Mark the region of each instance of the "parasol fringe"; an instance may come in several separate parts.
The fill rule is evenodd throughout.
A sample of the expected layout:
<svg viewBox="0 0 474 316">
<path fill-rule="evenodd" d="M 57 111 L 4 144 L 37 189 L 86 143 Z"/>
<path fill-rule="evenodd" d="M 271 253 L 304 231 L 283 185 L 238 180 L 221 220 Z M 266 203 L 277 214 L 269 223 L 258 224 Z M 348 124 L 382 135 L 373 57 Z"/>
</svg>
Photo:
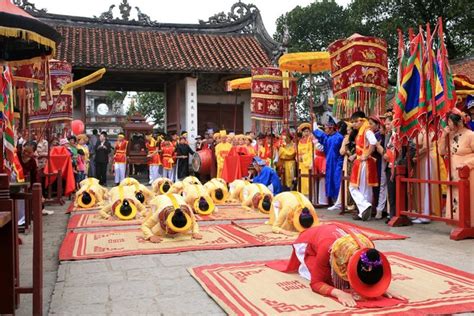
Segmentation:
<svg viewBox="0 0 474 316">
<path fill-rule="evenodd" d="M 6 27 L 0 27 L 0 36 L 20 38 L 29 41 L 33 41 L 37 43 L 42 45 L 47 46 L 52 49 L 52 55 L 54 56 L 56 52 L 56 43 L 52 40 L 40 35 L 40 34 L 30 31 L 22 29 Z M 31 59 L 28 61 L 31 62 Z"/>
</svg>

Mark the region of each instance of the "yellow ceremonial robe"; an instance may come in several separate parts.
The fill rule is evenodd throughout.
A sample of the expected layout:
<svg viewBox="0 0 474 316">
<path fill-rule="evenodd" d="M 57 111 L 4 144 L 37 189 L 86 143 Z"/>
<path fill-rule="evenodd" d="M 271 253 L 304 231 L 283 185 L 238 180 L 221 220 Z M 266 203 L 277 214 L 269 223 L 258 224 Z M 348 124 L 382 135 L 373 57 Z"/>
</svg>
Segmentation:
<svg viewBox="0 0 474 316">
<path fill-rule="evenodd" d="M 311 169 L 313 160 L 313 148 L 311 138 L 308 137 L 300 139 L 298 146 L 298 157 L 300 174 L 309 174 L 309 170 Z M 309 177 L 301 177 L 301 193 L 307 195 L 309 194 Z"/>
<path fill-rule="evenodd" d="M 284 172 L 284 185 L 289 188 L 291 188 L 293 179 L 295 178 L 296 152 L 295 147 L 293 143 L 291 143 L 285 146 L 282 145 L 279 149 L 279 159 L 281 162 Z"/>
<path fill-rule="evenodd" d="M 225 159 L 229 153 L 233 146 L 229 143 L 218 143 L 215 148 L 215 152 L 217 163 L 217 178 L 219 178 L 222 176 L 222 172 Z"/>
</svg>

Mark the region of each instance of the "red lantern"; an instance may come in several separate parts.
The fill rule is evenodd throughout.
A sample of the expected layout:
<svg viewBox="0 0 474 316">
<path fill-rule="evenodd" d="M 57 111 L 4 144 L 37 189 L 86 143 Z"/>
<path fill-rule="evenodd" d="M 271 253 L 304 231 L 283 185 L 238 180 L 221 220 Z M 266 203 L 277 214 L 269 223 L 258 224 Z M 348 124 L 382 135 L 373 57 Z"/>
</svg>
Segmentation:
<svg viewBox="0 0 474 316">
<path fill-rule="evenodd" d="M 73 120 L 71 123 L 71 128 L 74 134 L 77 135 L 78 135 L 84 132 L 84 127 L 85 129 L 84 123 L 80 120 Z"/>
</svg>

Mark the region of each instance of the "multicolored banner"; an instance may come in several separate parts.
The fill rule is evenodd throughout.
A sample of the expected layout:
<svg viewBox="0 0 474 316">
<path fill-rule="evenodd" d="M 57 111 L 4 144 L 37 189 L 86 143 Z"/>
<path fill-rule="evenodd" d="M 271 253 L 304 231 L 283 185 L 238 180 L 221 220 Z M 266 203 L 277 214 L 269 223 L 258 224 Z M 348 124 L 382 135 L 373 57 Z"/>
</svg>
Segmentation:
<svg viewBox="0 0 474 316">
<path fill-rule="evenodd" d="M 423 39 L 421 33 L 412 40 L 414 49 L 404 66 L 402 58 L 402 65 L 401 70 L 402 74 L 400 77 L 401 81 L 399 82 L 396 97 L 396 105 L 394 111 L 394 125 L 399 127 L 402 138 L 407 137 L 412 137 L 415 133 L 421 129 L 418 119 L 426 111 L 425 104 L 425 87 L 423 71 Z"/>
<path fill-rule="evenodd" d="M 13 78 L 10 66 L 0 68 L 1 71 L 0 76 L 0 110 L 2 114 L 3 135 L 4 165 L 6 168 L 8 174 L 10 175 L 14 172 L 15 152 L 14 129 L 13 125 L 14 115 L 13 88 Z"/>
<path fill-rule="evenodd" d="M 38 109 L 36 103 L 29 103 L 34 105 L 28 109 L 28 122 L 31 126 L 32 124 L 45 123 L 49 117 L 49 121 L 72 121 L 72 112 L 73 100 L 72 91 L 68 90 L 62 91 L 61 96 L 59 94 L 62 87 L 66 84 L 72 82 L 72 68 L 71 64 L 64 62 L 55 60 L 51 60 L 49 63 L 49 74 L 47 68 L 44 75 L 51 78 L 45 81 L 51 83 L 51 93 L 47 86 L 41 93 L 41 100 Z M 53 110 L 52 107 L 55 102 L 56 104 Z M 59 97 L 59 100 L 55 100 Z"/>
</svg>

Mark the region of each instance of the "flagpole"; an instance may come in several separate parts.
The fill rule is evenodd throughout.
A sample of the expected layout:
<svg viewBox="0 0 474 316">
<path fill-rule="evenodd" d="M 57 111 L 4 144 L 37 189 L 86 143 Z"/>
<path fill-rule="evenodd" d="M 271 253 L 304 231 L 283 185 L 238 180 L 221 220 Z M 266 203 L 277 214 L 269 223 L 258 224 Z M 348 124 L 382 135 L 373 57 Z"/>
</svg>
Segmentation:
<svg viewBox="0 0 474 316">
<path fill-rule="evenodd" d="M 444 39 L 443 26 L 442 17 L 438 17 L 438 36 L 440 41 L 441 57 L 441 74 L 443 82 L 444 89 L 443 93 L 443 97 L 445 104 L 445 106 L 449 106 L 448 101 L 447 90 L 447 82 L 445 72 L 445 61 L 447 57 L 446 53 L 446 49 L 444 43 Z M 449 181 L 453 180 L 452 179 L 451 168 L 451 152 L 449 138 L 448 136 L 448 143 L 447 141 L 448 151 L 448 163 L 449 165 L 447 169 Z M 449 186 L 450 194 L 450 200 L 451 210 L 450 214 L 451 220 L 453 217 L 452 209 L 452 205 L 453 195 L 452 186 Z"/>
<path fill-rule="evenodd" d="M 430 95 L 431 103 L 431 109 L 433 117 L 433 126 L 435 127 L 434 132 L 436 137 L 434 142 L 436 158 L 437 170 L 437 179 L 441 181 L 440 164 L 440 159 L 437 133 L 436 129 L 439 125 L 439 118 L 437 114 L 436 103 L 435 99 L 436 89 L 435 81 L 434 76 L 432 48 L 432 35 L 429 22 L 426 26 L 427 32 L 427 49 L 428 71 L 429 71 L 428 75 L 430 80 L 431 90 L 431 97 Z M 440 216 L 442 216 L 441 212 L 442 198 L 442 185 L 437 183 L 438 189 L 438 196 L 440 208 Z M 426 123 L 429 125 L 429 122 Z"/>
<path fill-rule="evenodd" d="M 431 179 L 431 150 L 430 146 L 429 127 L 427 113 L 426 112 L 425 127 L 425 137 L 427 152 L 426 151 L 427 163 L 427 173 L 426 175 L 427 179 Z M 419 77 L 424 78 L 423 55 L 424 55 L 423 48 L 423 30 L 421 24 L 419 27 L 419 33 L 421 36 L 420 51 L 418 52 L 421 62 L 420 69 L 421 73 Z M 427 183 L 428 198 L 429 211 L 429 216 L 432 211 L 432 199 L 431 201 L 432 194 L 431 189 L 431 184 Z M 423 89 L 424 96 L 423 97 L 425 102 L 427 102 L 426 97 L 426 89 Z M 423 80 L 421 85 L 424 85 Z M 429 41 L 428 44 L 429 46 Z"/>
</svg>

